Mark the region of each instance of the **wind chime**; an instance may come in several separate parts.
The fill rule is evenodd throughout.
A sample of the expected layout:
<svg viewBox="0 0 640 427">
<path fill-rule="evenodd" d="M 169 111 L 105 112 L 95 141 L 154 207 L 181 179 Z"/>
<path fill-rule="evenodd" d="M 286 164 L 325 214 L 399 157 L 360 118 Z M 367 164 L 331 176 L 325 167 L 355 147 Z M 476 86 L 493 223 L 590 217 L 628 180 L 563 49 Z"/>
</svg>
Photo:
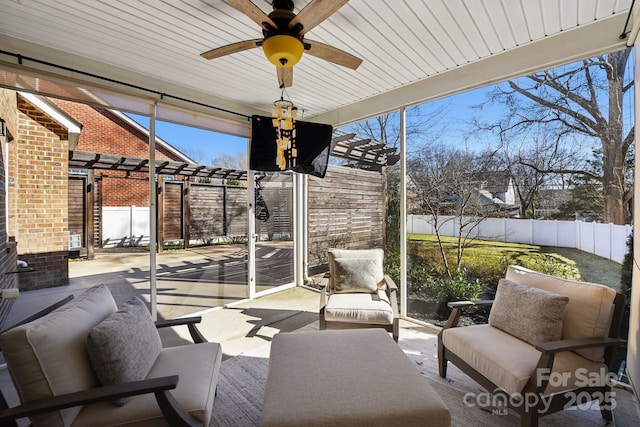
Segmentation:
<svg viewBox="0 0 640 427">
<path fill-rule="evenodd" d="M 282 95 L 280 99 L 275 101 L 272 113 L 273 118 L 272 122 L 276 132 L 276 146 L 277 152 L 276 159 L 276 163 L 280 170 L 285 170 L 296 166 L 297 153 L 296 140 L 296 129 L 297 109 L 291 100 L 285 100 Z"/>
</svg>

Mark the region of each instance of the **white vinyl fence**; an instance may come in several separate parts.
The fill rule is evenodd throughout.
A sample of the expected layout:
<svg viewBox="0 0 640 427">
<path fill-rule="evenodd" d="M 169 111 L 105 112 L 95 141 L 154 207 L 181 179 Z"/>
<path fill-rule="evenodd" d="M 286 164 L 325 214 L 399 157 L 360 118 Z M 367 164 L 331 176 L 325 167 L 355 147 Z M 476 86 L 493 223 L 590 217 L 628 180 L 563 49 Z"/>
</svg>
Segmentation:
<svg viewBox="0 0 640 427">
<path fill-rule="evenodd" d="M 129 207 L 102 207 L 102 233 L 103 247 L 132 246 L 144 246 L 149 245 L 150 230 L 149 215 L 149 207 L 144 207 L 131 206 Z"/>
<path fill-rule="evenodd" d="M 536 245 L 574 248 L 622 263 L 627 250 L 626 241 L 633 228 L 629 225 L 620 225 L 575 221 L 553 221 L 520 219 L 488 218 L 481 222 L 472 235 L 476 238 L 504 242 L 532 244 Z M 422 234 L 435 234 L 432 217 L 424 215 L 409 215 L 407 219 L 407 233 Z M 440 225 L 440 234 L 444 236 L 457 236 L 457 221 L 455 216 L 441 216 L 437 218 Z"/>
</svg>

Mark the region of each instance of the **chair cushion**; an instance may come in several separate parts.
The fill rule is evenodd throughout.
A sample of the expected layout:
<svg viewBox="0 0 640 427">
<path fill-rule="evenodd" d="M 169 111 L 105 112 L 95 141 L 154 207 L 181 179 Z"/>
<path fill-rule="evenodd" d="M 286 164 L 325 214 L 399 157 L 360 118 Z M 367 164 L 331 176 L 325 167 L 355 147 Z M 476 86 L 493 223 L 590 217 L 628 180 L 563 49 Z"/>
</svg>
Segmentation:
<svg viewBox="0 0 640 427">
<path fill-rule="evenodd" d="M 177 388 L 169 392 L 183 409 L 202 422 L 204 426 L 208 426 L 211 417 L 216 388 L 218 382 L 222 353 L 220 343 L 199 343 L 167 348 L 163 348 L 146 378 L 156 378 L 171 375 L 179 375 Z M 100 420 L 100 425 L 139 427 L 155 427 L 168 425 L 160 410 L 154 394 L 137 395 L 126 405 L 118 407 L 109 402 L 100 402 L 84 406 L 74 423 L 73 427 L 96 427 L 96 420 Z"/>
<path fill-rule="evenodd" d="M 477 371 L 508 393 L 520 393 L 534 373 L 541 353 L 529 344 L 497 328 L 487 324 L 452 328 L 443 331 L 442 338 L 444 346 L 458 356 Z M 550 382 L 545 391 L 545 395 L 588 385 L 587 380 L 589 373 L 594 373 L 594 378 L 602 378 L 602 372 L 608 372 L 606 365 L 588 360 L 572 352 L 562 352 L 555 355 L 552 372 L 561 374 L 551 376 L 557 378 L 566 378 L 566 382 L 560 381 Z"/>
<path fill-rule="evenodd" d="M 608 334 L 613 312 L 613 304 L 616 294 L 615 290 L 603 285 L 560 278 L 540 273 L 518 266 L 510 266 L 507 270 L 505 278 L 517 283 L 542 289 L 569 297 L 569 302 L 566 307 L 563 323 L 562 339 L 574 339 L 598 337 L 603 337 Z M 577 353 L 595 362 L 603 362 L 604 348 L 576 350 Z"/>
<path fill-rule="evenodd" d="M 43 317 L 5 332 L 0 337 L 0 344 L 14 384 L 23 403 L 67 393 L 79 391 L 94 387 L 98 384 L 86 350 L 86 340 L 89 329 L 117 311 L 116 304 L 107 288 L 102 286 L 88 290 L 73 300 Z M 34 426 L 70 426 L 82 407 L 76 407 L 31 417 Z"/>
<path fill-rule="evenodd" d="M 161 340 L 154 322 L 144 302 L 134 297 L 129 300 L 115 313 L 90 330 L 87 339 L 87 350 L 93 367 L 102 385 L 112 385 L 141 380 L 145 379 L 162 348 Z M 120 406 L 128 402 L 131 397 L 117 399 L 114 403 Z"/>
<path fill-rule="evenodd" d="M 382 281 L 384 276 L 383 269 L 384 252 L 381 248 L 371 249 L 334 249 L 336 248 L 328 250 L 330 276 L 329 281 L 329 289 L 332 293 L 335 289 L 335 276 L 336 266 L 335 259 L 355 258 L 356 259 L 370 259 L 374 262 L 370 266 L 372 274 L 377 278 L 376 283 Z"/>
<path fill-rule="evenodd" d="M 335 258 L 334 283 L 335 288 L 334 291 L 338 293 L 351 292 L 376 293 L 379 285 L 383 279 L 382 272 L 376 260 L 372 258 Z"/>
<path fill-rule="evenodd" d="M 564 312 L 569 298 L 545 290 L 518 284 L 502 278 L 498 285 L 494 302 L 489 315 L 489 324 L 529 343 L 535 345 L 546 342 L 560 340 L 562 332 Z"/>
<path fill-rule="evenodd" d="M 379 290 L 377 294 L 365 293 L 335 293 L 330 295 L 325 306 L 325 321 L 389 325 L 393 323 L 393 312 L 390 304 L 389 299 L 384 290 Z"/>
</svg>

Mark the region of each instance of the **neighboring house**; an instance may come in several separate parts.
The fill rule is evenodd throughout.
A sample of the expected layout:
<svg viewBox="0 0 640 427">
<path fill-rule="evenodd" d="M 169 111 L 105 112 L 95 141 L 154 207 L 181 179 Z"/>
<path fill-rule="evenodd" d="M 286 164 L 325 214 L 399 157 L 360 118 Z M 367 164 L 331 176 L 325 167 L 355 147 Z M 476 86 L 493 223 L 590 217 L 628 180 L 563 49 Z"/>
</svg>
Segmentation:
<svg viewBox="0 0 640 427">
<path fill-rule="evenodd" d="M 506 215 L 510 216 L 517 215 L 518 209 L 516 202 L 515 188 L 511 177 L 508 171 L 487 171 L 470 174 L 465 183 L 473 192 L 473 198 L 484 214 L 502 216 Z M 429 197 L 422 193 L 420 183 L 409 174 L 407 178 L 407 190 L 408 212 L 412 214 L 421 214 L 425 212 L 423 197 Z M 458 205 L 459 195 L 455 194 L 449 194 L 437 202 L 441 214 L 455 214 Z"/>
<path fill-rule="evenodd" d="M 127 157 L 148 158 L 148 132 L 124 114 L 73 102 L 50 99 L 32 94 L 0 89 L 0 117 L 5 121 L 7 132 L 11 134 L 11 140 L 7 139 L 3 151 L 4 178 L 7 182 L 8 196 L 2 205 L 8 216 L 6 223 L 8 239 L 15 241 L 17 257 L 29 264 L 29 271 L 18 273 L 19 288 L 24 290 L 68 284 L 68 264 L 70 237 L 83 232 L 77 228 L 94 215 L 86 215 L 95 208 L 86 204 L 86 193 L 97 182 L 100 187 L 100 206 L 149 206 L 149 185 L 147 172 L 130 172 L 115 170 L 69 171 L 69 153 L 74 150 L 117 155 Z M 162 140 L 156 139 L 156 159 L 195 163 Z M 82 236 L 84 242 L 95 236 Z M 83 209 L 79 215 L 76 208 Z"/>
<path fill-rule="evenodd" d="M 510 173 L 506 170 L 502 171 L 487 171 L 475 173 L 471 175 L 471 180 L 476 183 L 479 195 L 494 203 L 501 203 L 505 205 L 515 205 L 517 202 L 515 188 Z"/>
</svg>

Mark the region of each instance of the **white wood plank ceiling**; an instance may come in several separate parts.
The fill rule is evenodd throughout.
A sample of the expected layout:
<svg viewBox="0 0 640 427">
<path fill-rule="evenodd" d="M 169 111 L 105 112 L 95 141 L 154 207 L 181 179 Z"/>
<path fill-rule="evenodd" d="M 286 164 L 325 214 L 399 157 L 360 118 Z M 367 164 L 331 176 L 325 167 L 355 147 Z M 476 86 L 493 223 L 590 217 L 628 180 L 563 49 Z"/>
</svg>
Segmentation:
<svg viewBox="0 0 640 427">
<path fill-rule="evenodd" d="M 355 72 L 306 54 L 294 69 L 294 85 L 286 91 L 288 96 L 305 111 L 305 120 L 315 118 L 328 123 L 339 124 L 409 104 L 440 97 L 552 65 L 623 47 L 625 42 L 619 39 L 632 0 L 351 0 L 336 13 L 308 33 L 305 37 L 337 47 L 364 59 L 362 64 Z M 269 112 L 273 101 L 280 97 L 275 68 L 266 59 L 259 48 L 208 61 L 198 55 L 210 49 L 235 42 L 263 37 L 257 24 L 222 0 L 0 0 L 0 51 L 42 60 L 247 114 Z M 21 66 L 15 56 L 0 53 L 0 66 L 43 68 L 66 77 L 96 81 L 83 76 L 23 61 Z M 266 14 L 271 11 L 270 1 L 253 0 Z M 295 0 L 297 13 L 309 0 Z M 102 82 L 126 92 L 128 88 Z"/>
</svg>

